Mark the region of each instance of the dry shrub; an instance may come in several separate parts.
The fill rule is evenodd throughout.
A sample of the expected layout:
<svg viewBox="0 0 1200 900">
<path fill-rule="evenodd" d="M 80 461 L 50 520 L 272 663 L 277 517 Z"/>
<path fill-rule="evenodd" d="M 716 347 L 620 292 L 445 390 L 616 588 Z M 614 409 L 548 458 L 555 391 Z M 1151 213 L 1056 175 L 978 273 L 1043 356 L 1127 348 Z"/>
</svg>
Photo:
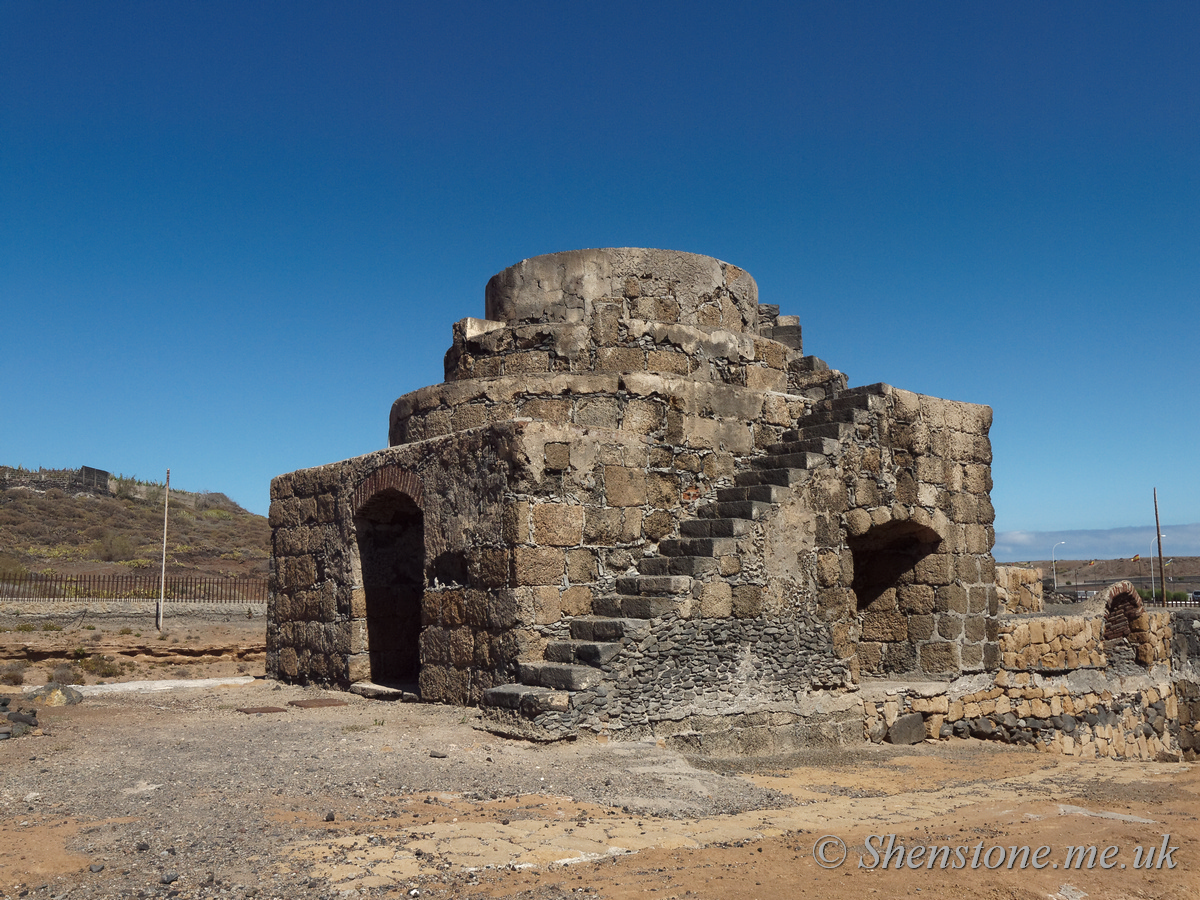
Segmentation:
<svg viewBox="0 0 1200 900">
<path fill-rule="evenodd" d="M 24 661 L 9 662 L 0 671 L 0 683 L 11 685 L 20 685 L 24 683 L 25 673 L 28 664 Z"/>
<path fill-rule="evenodd" d="M 60 664 L 51 672 L 51 681 L 62 685 L 80 684 L 84 683 L 84 675 L 78 668 L 70 664 Z"/>
</svg>

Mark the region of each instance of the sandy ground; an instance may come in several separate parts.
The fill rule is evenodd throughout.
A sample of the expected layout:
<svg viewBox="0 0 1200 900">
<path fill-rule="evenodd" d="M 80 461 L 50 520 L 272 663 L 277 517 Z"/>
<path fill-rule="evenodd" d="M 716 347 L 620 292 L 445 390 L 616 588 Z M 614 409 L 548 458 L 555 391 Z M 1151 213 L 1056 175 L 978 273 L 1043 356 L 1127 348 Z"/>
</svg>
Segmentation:
<svg viewBox="0 0 1200 900">
<path fill-rule="evenodd" d="M 1200 893 L 1200 766 L 1082 761 L 970 741 L 816 750 L 780 760 L 690 760 L 659 746 L 587 739 L 547 746 L 505 740 L 478 729 L 476 711 L 435 705 L 386 703 L 319 689 L 276 685 L 260 678 L 243 684 L 180 684 L 171 691 L 94 694 L 76 706 L 40 709 L 41 732 L 0 742 L 0 897 L 279 897 L 756 898 L 899 896 L 995 898 L 1192 898 Z M 244 625 L 182 622 L 178 632 L 211 652 L 159 666 L 161 644 L 105 632 L 111 656 L 145 657 L 156 679 L 180 666 L 193 677 L 236 676 L 239 664 L 261 676 L 261 658 L 237 650 L 254 642 Z M 1096 846 L 1094 862 L 1065 870 L 1068 847 Z M 1152 846 L 1157 859 L 1166 834 L 1170 853 L 1163 867 L 1135 868 Z M 881 854 L 904 845 L 901 870 L 876 863 L 867 847 Z M 0 653 L 8 654 L 31 633 L 0 633 Z M 952 848 L 930 868 L 915 847 Z M 342 705 L 296 706 L 293 702 L 325 699 Z"/>
</svg>

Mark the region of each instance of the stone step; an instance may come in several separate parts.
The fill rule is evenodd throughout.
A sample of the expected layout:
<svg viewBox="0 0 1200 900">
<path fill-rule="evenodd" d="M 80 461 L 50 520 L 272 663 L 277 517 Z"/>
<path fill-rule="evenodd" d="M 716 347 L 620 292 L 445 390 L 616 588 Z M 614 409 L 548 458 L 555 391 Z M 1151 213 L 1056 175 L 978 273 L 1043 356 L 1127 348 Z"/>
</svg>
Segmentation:
<svg viewBox="0 0 1200 900">
<path fill-rule="evenodd" d="M 575 640 L 550 642 L 546 647 L 544 655 L 548 662 L 570 663 L 596 667 L 600 667 L 611 660 L 621 649 L 621 643 Z"/>
<path fill-rule="evenodd" d="M 528 718 L 533 718 L 542 713 L 550 711 L 565 711 L 569 709 L 570 695 L 567 691 L 557 690 L 548 687 L 523 684 L 505 684 L 488 689 L 483 694 L 480 702 L 482 707 L 514 710 Z"/>
<path fill-rule="evenodd" d="M 664 539 L 659 542 L 659 553 L 664 556 L 695 557 L 714 557 L 734 554 L 737 550 L 737 543 L 735 538 L 727 537 L 689 537 L 676 539 Z"/>
<path fill-rule="evenodd" d="M 709 518 L 705 519 L 689 519 L 680 523 L 680 534 L 685 537 L 735 537 L 750 533 L 752 527 L 747 520 L 739 518 Z"/>
<path fill-rule="evenodd" d="M 593 602 L 593 611 L 602 616 L 630 619 L 650 619 L 678 613 L 680 596 L 610 594 L 596 598 Z"/>
<path fill-rule="evenodd" d="M 807 423 L 795 430 L 786 432 L 783 436 L 785 440 L 800 439 L 828 438 L 838 440 L 853 435 L 855 425 L 841 422 L 814 422 L 808 423 L 808 416 L 803 421 Z"/>
<path fill-rule="evenodd" d="M 713 556 L 690 555 L 688 556 L 663 556 L 649 557 L 638 560 L 637 569 L 641 575 L 685 575 L 693 577 L 717 570 L 719 564 Z"/>
<path fill-rule="evenodd" d="M 735 475 L 735 485 L 744 486 L 768 484 L 789 487 L 802 483 L 808 479 L 810 474 L 808 470 L 787 468 L 780 468 L 776 469 L 757 469 L 744 472 L 740 472 Z"/>
<path fill-rule="evenodd" d="M 616 581 L 616 588 L 619 593 L 632 595 L 641 594 L 674 594 L 685 593 L 691 590 L 692 581 L 691 577 L 680 575 L 640 575 L 619 577 Z"/>
<path fill-rule="evenodd" d="M 638 639 L 645 637 L 649 630 L 649 624 L 642 618 L 617 618 L 605 616 L 583 616 L 570 619 L 569 624 L 570 635 L 574 640 L 600 642 L 618 641 L 624 637 Z"/>
<path fill-rule="evenodd" d="M 782 486 L 771 484 L 756 485 L 719 488 L 716 492 L 716 498 L 718 502 L 732 502 L 748 500 L 770 503 L 780 503 L 787 499 L 791 494 L 790 490 Z"/>
<path fill-rule="evenodd" d="M 779 324 L 777 319 L 777 324 L 769 329 L 760 329 L 760 335 L 783 344 L 796 351 L 802 351 L 802 332 L 799 324 Z M 779 317 L 779 319 L 789 319 L 794 317 Z"/>
<path fill-rule="evenodd" d="M 823 454 L 808 452 L 790 454 L 761 456 L 753 458 L 750 462 L 754 468 L 763 469 L 795 468 L 809 470 L 824 467 L 829 463 L 829 459 Z"/>
<path fill-rule="evenodd" d="M 556 662 L 538 662 L 519 663 L 519 676 L 522 684 L 545 687 L 560 691 L 572 691 L 585 690 L 595 686 L 603 680 L 603 673 L 598 669 L 590 666 Z"/>
<path fill-rule="evenodd" d="M 826 455 L 840 451 L 840 445 L 837 441 L 827 438 L 818 437 L 802 439 L 797 436 L 789 438 L 788 435 L 794 434 L 794 430 L 785 433 L 783 442 L 769 445 L 766 450 L 769 455 L 784 455 L 805 452 L 817 453 Z"/>
<path fill-rule="evenodd" d="M 748 520 L 755 520 L 763 518 L 774 509 L 773 504 L 756 501 L 737 501 L 735 502 L 715 502 L 698 507 L 697 512 L 701 517 L 714 519 L 737 518 Z"/>
<path fill-rule="evenodd" d="M 808 426 L 820 424 L 832 424 L 836 423 L 853 425 L 864 424 L 870 421 L 870 414 L 868 410 L 855 407 L 848 407 L 828 408 L 818 407 L 799 420 L 798 427 L 807 429 Z M 822 401 L 826 404 L 831 401 Z"/>
</svg>

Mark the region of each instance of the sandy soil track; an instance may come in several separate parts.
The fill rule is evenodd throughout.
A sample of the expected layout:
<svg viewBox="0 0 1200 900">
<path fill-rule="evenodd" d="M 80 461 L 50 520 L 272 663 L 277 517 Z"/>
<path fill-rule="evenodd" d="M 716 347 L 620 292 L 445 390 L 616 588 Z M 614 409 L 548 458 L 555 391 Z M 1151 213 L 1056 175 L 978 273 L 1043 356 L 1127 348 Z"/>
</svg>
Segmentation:
<svg viewBox="0 0 1200 900">
<path fill-rule="evenodd" d="M 904 748 L 872 746 L 756 761 L 693 761 L 653 744 L 606 743 L 593 739 L 543 747 L 505 740 L 476 729 L 476 711 L 422 704 L 391 704 L 319 689 L 282 686 L 260 679 L 248 684 L 93 696 L 76 706 L 40 710 L 42 733 L 0 742 L 0 897 L 447 897 L 760 898 L 902 896 L 997 898 L 1093 897 L 1190 898 L 1200 894 L 1200 766 L 1072 760 L 962 740 Z M 859 868 L 888 835 L 906 846 L 966 846 L 966 867 L 942 869 L 905 856 L 917 868 Z M 1010 847 L 1049 847 L 1042 869 L 970 866 L 975 846 L 993 862 Z M 1107 867 L 1061 868 L 1068 846 L 1114 847 Z M 1133 869 L 1135 848 L 1159 847 L 1168 833 L 1173 868 Z M 813 847 L 826 834 L 844 841 L 849 858 L 837 868 L 821 868 Z M 304 708 L 291 702 L 323 698 L 345 704 Z M 194 675 L 237 674 L 230 662 L 226 673 L 193 664 Z M 284 711 L 246 714 L 238 710 L 266 707 Z"/>
</svg>

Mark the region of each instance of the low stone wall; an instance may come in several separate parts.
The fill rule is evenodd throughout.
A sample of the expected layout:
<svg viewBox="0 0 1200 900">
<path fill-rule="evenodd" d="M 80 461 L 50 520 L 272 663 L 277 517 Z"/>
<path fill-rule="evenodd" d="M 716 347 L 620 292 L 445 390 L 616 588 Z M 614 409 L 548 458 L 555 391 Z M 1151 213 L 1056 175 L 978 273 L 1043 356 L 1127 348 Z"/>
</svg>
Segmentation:
<svg viewBox="0 0 1200 900">
<path fill-rule="evenodd" d="M 1029 618 L 1000 620 L 999 629 L 999 641 L 1002 665 L 1007 670 L 1033 672 L 1060 672 L 1082 668 L 1103 668 L 1108 664 L 1103 644 L 1105 620 L 1101 617 L 1069 616 L 1038 616 Z"/>
<path fill-rule="evenodd" d="M 1010 566 L 996 565 L 995 576 L 1001 614 L 1041 613 L 1044 609 L 1042 574 L 1040 569 L 1020 566 Z"/>
<path fill-rule="evenodd" d="M 1028 745 L 1042 751 L 1089 758 L 1194 759 L 1195 731 L 1192 721 L 1186 727 L 1188 737 L 1181 739 L 1180 706 L 1175 683 L 1167 679 L 1152 682 L 1147 676 L 1135 681 L 1106 678 L 1102 673 L 1082 671 L 1053 676 L 1003 670 L 992 676 L 981 675 L 959 680 L 948 687 L 933 685 L 894 690 L 885 700 L 865 703 L 867 739 L 908 743 L 904 736 L 914 734 L 933 739 L 972 738 Z"/>
</svg>

